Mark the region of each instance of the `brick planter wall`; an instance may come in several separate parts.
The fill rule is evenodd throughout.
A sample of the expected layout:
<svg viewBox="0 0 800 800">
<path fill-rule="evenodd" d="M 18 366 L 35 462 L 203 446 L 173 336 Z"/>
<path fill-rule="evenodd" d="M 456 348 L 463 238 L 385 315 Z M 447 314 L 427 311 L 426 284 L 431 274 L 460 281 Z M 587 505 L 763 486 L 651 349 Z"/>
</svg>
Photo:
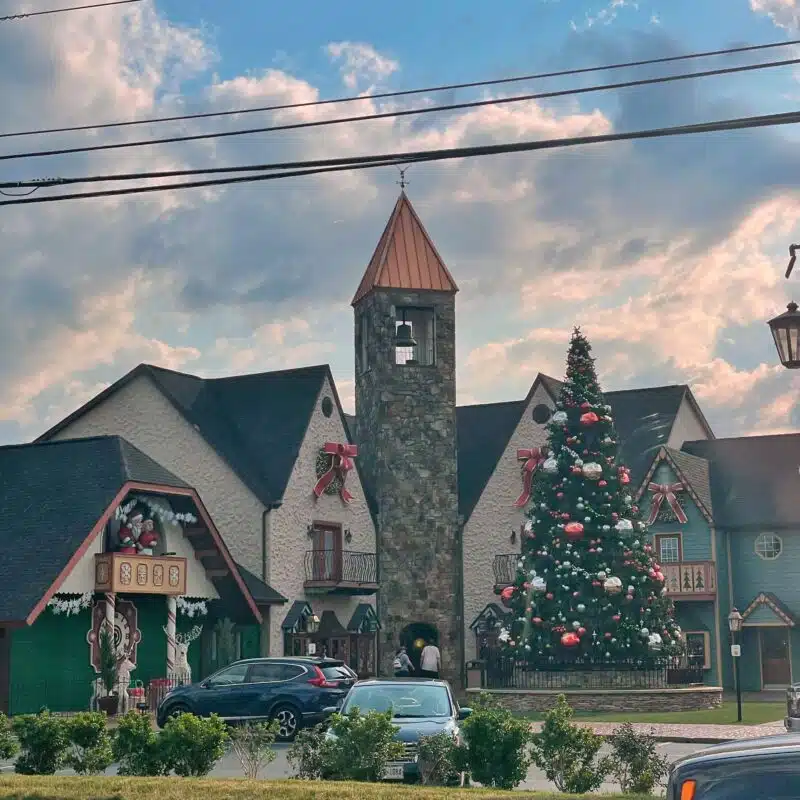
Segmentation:
<svg viewBox="0 0 800 800">
<path fill-rule="evenodd" d="M 491 690 L 467 689 L 467 702 L 482 692 L 486 692 L 504 707 L 515 712 L 543 712 L 554 706 L 560 694 L 564 694 L 569 704 L 574 710 L 604 712 L 666 712 L 698 710 L 717 707 L 722 703 L 722 687 L 697 686 L 688 688 L 670 689 L 666 688 L 619 690 L 612 689 L 594 690 Z"/>
</svg>

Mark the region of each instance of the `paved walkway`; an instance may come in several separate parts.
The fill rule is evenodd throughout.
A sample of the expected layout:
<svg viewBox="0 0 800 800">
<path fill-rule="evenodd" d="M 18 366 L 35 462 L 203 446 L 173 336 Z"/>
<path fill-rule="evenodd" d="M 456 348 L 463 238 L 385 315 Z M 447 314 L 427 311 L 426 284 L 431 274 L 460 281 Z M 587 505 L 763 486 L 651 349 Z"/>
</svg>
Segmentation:
<svg viewBox="0 0 800 800">
<path fill-rule="evenodd" d="M 702 744 L 713 744 L 729 741 L 781 734 L 786 732 L 782 722 L 773 722 L 760 725 L 714 725 L 633 723 L 633 728 L 639 732 L 652 733 L 659 742 L 682 742 Z M 578 724 L 589 727 L 597 734 L 608 737 L 621 723 L 586 722 L 579 720 L 573 720 Z M 534 722 L 532 728 L 538 731 L 543 723 Z"/>
</svg>

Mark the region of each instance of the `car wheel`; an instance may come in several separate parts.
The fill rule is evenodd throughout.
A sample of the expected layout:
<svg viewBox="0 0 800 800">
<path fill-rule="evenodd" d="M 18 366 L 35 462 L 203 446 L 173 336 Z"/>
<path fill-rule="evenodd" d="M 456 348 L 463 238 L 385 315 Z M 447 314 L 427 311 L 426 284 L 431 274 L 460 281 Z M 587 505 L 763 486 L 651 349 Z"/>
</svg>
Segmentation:
<svg viewBox="0 0 800 800">
<path fill-rule="evenodd" d="M 163 728 L 166 723 L 169 719 L 175 718 L 185 713 L 190 713 L 189 707 L 182 703 L 178 703 L 169 707 L 168 711 L 162 715 L 158 724 L 160 728 Z"/>
<path fill-rule="evenodd" d="M 274 710 L 271 716 L 272 719 L 277 721 L 278 727 L 277 740 L 283 742 L 289 742 L 293 741 L 300 727 L 300 717 L 298 712 L 294 707 L 287 705 L 283 705 Z"/>
</svg>

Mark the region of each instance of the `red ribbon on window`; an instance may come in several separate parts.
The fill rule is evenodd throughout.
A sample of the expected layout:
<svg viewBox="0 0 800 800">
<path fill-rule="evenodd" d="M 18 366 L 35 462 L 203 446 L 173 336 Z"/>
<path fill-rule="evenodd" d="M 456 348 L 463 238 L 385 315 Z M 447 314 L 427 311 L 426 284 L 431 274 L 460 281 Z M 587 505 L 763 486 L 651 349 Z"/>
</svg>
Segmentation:
<svg viewBox="0 0 800 800">
<path fill-rule="evenodd" d="M 523 491 L 513 505 L 518 508 L 524 507 L 530 499 L 532 488 L 532 482 L 533 476 L 541 464 L 546 460 L 548 451 L 547 448 L 537 447 L 527 449 L 517 449 L 517 460 L 526 462 L 523 466 Z"/>
<path fill-rule="evenodd" d="M 353 444 L 334 443 L 328 442 L 323 445 L 323 453 L 333 456 L 330 468 L 318 480 L 313 490 L 314 495 L 319 498 L 330 484 L 338 473 L 342 478 L 342 486 L 339 493 L 342 500 L 346 503 L 352 502 L 353 495 L 348 491 L 345 485 L 347 473 L 354 468 L 353 458 L 358 456 L 358 446 Z"/>
<path fill-rule="evenodd" d="M 684 524 L 689 520 L 678 502 L 676 494 L 685 490 L 684 485 L 680 482 L 676 483 L 666 484 L 649 483 L 648 490 L 652 495 L 650 514 L 648 520 L 649 525 L 654 523 L 664 501 L 666 501 L 680 523 Z"/>
</svg>

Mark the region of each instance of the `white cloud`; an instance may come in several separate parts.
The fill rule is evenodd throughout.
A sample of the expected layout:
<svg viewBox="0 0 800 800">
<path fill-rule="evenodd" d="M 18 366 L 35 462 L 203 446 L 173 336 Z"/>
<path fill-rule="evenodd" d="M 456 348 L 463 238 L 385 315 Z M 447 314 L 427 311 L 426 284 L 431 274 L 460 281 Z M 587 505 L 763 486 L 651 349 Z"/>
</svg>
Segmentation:
<svg viewBox="0 0 800 800">
<path fill-rule="evenodd" d="M 800 27 L 800 6 L 796 0 L 750 0 L 750 7 L 755 13 L 759 13 L 767 15 L 777 27 L 792 31 L 797 31 Z"/>
<path fill-rule="evenodd" d="M 345 86 L 352 90 L 359 88 L 366 82 L 369 88 L 387 78 L 399 69 L 398 62 L 379 53 L 370 44 L 344 41 L 329 44 L 326 49 L 328 54 L 334 62 L 338 62 L 340 66 L 340 71 Z"/>
</svg>

